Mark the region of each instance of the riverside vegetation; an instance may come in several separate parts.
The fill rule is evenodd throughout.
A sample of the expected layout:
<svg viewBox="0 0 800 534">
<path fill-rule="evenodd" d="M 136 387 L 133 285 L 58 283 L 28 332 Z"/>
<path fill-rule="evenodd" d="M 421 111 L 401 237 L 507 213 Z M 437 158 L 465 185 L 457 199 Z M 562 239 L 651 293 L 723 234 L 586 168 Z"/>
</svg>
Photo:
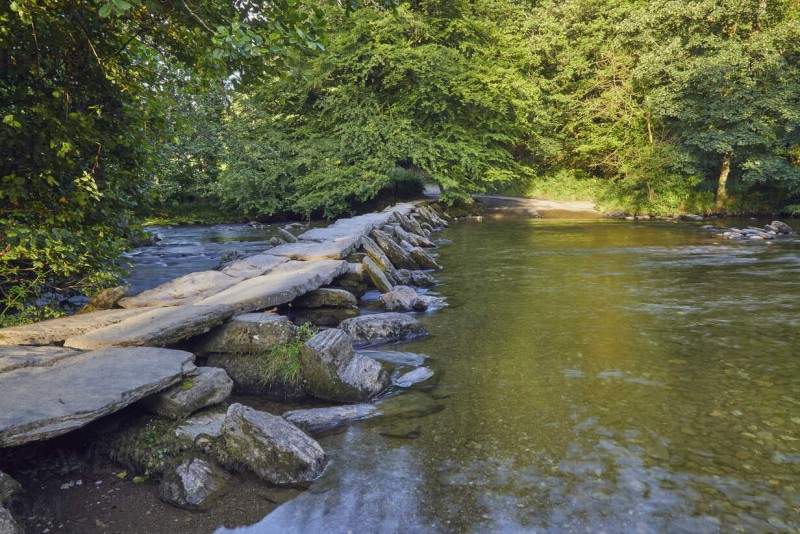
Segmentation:
<svg viewBox="0 0 800 534">
<path fill-rule="evenodd" d="M 117 258 L 146 215 L 194 202 L 222 207 L 231 217 L 266 217 L 285 213 L 330 217 L 349 213 L 378 196 L 429 181 L 441 185 L 444 201 L 464 200 L 475 192 L 498 191 L 597 199 L 603 209 L 639 213 L 796 211 L 800 200 L 800 7 L 793 0 L 544 0 L 522 3 L 509 0 L 348 2 L 298 1 L 218 3 L 82 0 L 66 4 L 47 0 L 13 0 L 0 6 L 0 222 L 0 323 L 11 324 L 59 314 L 67 297 L 112 285 L 121 270 Z"/>
</svg>

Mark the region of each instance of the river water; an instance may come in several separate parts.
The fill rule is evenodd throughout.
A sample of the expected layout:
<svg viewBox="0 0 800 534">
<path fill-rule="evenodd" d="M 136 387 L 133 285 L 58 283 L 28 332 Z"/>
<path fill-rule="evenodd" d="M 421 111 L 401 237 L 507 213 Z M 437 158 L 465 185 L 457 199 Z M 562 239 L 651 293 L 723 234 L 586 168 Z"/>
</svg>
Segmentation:
<svg viewBox="0 0 800 534">
<path fill-rule="evenodd" d="M 253 533 L 468 532 L 691 532 L 792 532 L 800 527 L 800 239 L 788 238 L 770 243 L 741 243 L 719 240 L 693 223 L 510 219 L 459 222 L 441 234 L 438 294 L 447 297 L 448 308 L 419 316 L 431 336 L 408 344 L 373 349 L 372 355 L 393 362 L 395 375 L 422 363 L 436 371 L 434 378 L 403 393 L 394 390 L 382 404 L 384 416 L 358 423 L 343 432 L 319 440 L 333 461 L 310 490 L 282 505 L 256 525 L 221 532 Z"/>
</svg>

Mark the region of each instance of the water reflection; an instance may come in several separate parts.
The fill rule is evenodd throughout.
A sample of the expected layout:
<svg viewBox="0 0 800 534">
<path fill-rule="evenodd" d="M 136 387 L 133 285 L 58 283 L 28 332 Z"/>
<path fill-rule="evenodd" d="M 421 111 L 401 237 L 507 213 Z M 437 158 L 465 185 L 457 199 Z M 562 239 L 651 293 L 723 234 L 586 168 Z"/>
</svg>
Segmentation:
<svg viewBox="0 0 800 534">
<path fill-rule="evenodd" d="M 439 260 L 445 265 L 438 290 L 451 304 L 445 311 L 420 316 L 432 336 L 392 349 L 430 355 L 420 360 L 395 352 L 394 365 L 434 365 L 438 377 L 388 399 L 384 416 L 356 424 L 344 433 L 322 439 L 334 462 L 310 491 L 278 508 L 249 532 L 790 532 L 800 527 L 800 330 L 800 249 L 798 239 L 762 244 L 717 242 L 697 226 L 654 223 L 506 220 L 462 223 L 447 231 Z"/>
</svg>

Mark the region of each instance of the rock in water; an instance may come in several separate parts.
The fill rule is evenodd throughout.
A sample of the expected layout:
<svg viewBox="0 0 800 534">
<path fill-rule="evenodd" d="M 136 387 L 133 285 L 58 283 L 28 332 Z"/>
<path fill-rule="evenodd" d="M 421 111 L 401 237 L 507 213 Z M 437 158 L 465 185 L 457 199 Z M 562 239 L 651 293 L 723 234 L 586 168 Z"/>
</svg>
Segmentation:
<svg viewBox="0 0 800 534">
<path fill-rule="evenodd" d="M 346 426 L 351 422 L 367 418 L 379 414 L 377 408 L 370 404 L 355 404 L 357 405 L 340 406 L 324 408 L 316 408 L 290 411 L 283 414 L 285 419 L 315 437 L 322 435 Z"/>
<path fill-rule="evenodd" d="M 365 235 L 360 241 L 362 247 L 367 254 L 377 266 L 380 270 L 393 275 L 394 267 L 391 261 L 381 248 L 375 241 Z"/>
<path fill-rule="evenodd" d="M 421 268 L 426 269 L 433 269 L 437 270 L 442 268 L 435 260 L 435 259 L 422 249 L 423 248 L 416 247 L 410 251 L 410 254 L 413 259 Z"/>
<path fill-rule="evenodd" d="M 404 374 L 395 380 L 395 385 L 406 388 L 418 383 L 426 381 L 434 375 L 433 371 L 426 367 L 420 367 Z"/>
<path fill-rule="evenodd" d="M 280 237 L 284 239 L 287 243 L 294 243 L 298 242 L 298 240 L 296 236 L 295 236 L 287 230 L 286 230 L 282 228 L 278 228 L 277 231 L 279 233 Z"/>
<path fill-rule="evenodd" d="M 237 316 L 221 326 L 194 340 L 194 352 L 208 352 L 246 354 L 255 354 L 263 352 L 267 348 L 284 343 L 292 339 L 297 331 L 297 327 L 287 318 L 273 313 L 250 313 Z"/>
<path fill-rule="evenodd" d="M 387 342 L 405 340 L 427 335 L 427 332 L 417 320 L 407 315 L 392 312 L 388 313 L 361 316 L 343 321 L 340 325 L 340 329 L 348 333 L 356 342 L 367 343 L 382 341 Z"/>
<path fill-rule="evenodd" d="M 195 458 L 185 460 L 178 466 L 167 471 L 160 485 L 159 495 L 162 500 L 176 507 L 194 510 L 200 510 L 207 509 L 215 500 L 228 492 L 230 479 L 230 475 L 217 466 L 202 459 Z"/>
<path fill-rule="evenodd" d="M 417 269 L 418 265 L 407 252 L 384 232 L 377 230 L 373 230 L 370 235 L 396 268 Z"/>
<path fill-rule="evenodd" d="M 413 284 L 419 287 L 428 288 L 426 287 L 431 287 L 436 284 L 436 280 L 429 274 L 424 272 L 418 271 L 411 271 L 411 275 L 413 280 Z"/>
<path fill-rule="evenodd" d="M 320 288 L 299 297 L 292 303 L 293 307 L 306 308 L 336 307 L 341 308 L 353 308 L 357 307 L 357 301 L 352 293 L 340 289 L 324 288 Z"/>
<path fill-rule="evenodd" d="M 382 294 L 380 299 L 387 311 L 423 311 L 436 304 L 441 304 L 442 299 L 434 297 L 419 295 L 411 287 L 397 285 L 390 292 Z"/>
<path fill-rule="evenodd" d="M 150 397 L 142 401 L 142 407 L 149 411 L 168 418 L 177 419 L 191 414 L 205 407 L 220 403 L 229 397 L 233 387 L 233 382 L 223 369 L 214 367 L 201 367 L 187 374 L 183 381 L 168 389 Z"/>
<path fill-rule="evenodd" d="M 358 316 L 359 312 L 358 308 L 324 307 L 318 308 L 301 309 L 296 312 L 293 319 L 295 324 L 302 325 L 309 323 L 316 326 L 325 327 L 337 327 L 343 320 Z"/>
<path fill-rule="evenodd" d="M 779 234 L 788 235 L 794 234 L 793 228 L 784 222 L 776 220 L 769 224 L 775 232 Z"/>
<path fill-rule="evenodd" d="M 360 402 L 374 397 L 391 384 L 388 375 L 380 363 L 366 356 L 355 353 L 350 336 L 338 329 L 330 329 L 319 333 L 306 342 L 301 350 L 302 373 L 306 389 L 313 396 L 328 400 L 343 402 Z"/>
<path fill-rule="evenodd" d="M 278 485 L 292 485 L 309 483 L 318 477 L 322 472 L 326 463 L 325 453 L 318 443 L 301 430 L 280 417 L 252 409 L 237 403 L 229 407 L 222 430 L 223 438 L 229 455 L 236 464 L 252 471 L 263 480 Z"/>
<path fill-rule="evenodd" d="M 368 276 L 377 289 L 382 293 L 390 291 L 393 286 L 384 273 L 370 257 L 365 257 L 363 260 L 363 264 Z"/>
</svg>

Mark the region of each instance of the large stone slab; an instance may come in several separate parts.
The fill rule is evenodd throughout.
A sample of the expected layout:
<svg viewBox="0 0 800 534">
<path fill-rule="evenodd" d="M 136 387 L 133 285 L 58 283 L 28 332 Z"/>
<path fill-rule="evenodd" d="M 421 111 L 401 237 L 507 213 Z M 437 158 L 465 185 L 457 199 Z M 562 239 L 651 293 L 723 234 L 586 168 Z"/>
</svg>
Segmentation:
<svg viewBox="0 0 800 534">
<path fill-rule="evenodd" d="M 134 296 L 121 299 L 119 303 L 123 308 L 136 308 L 154 306 L 176 306 L 188 304 L 219 292 L 243 280 L 219 271 L 212 270 L 187 274 L 151 289 L 142 292 Z"/>
<path fill-rule="evenodd" d="M 223 369 L 212 367 L 199 367 L 185 376 L 181 382 L 170 387 L 143 400 L 140 405 L 143 409 L 167 418 L 178 419 L 189 415 L 205 407 L 221 403 L 229 397 L 233 388 L 233 382 Z"/>
<path fill-rule="evenodd" d="M 50 365 L 62 359 L 80 354 L 80 351 L 53 346 L 0 346 L 0 373 L 8 372 L 25 367 L 41 366 Z"/>
<path fill-rule="evenodd" d="M 0 345 L 49 345 L 61 343 L 68 338 L 79 336 L 97 329 L 117 323 L 124 320 L 146 312 L 146 309 L 125 310 L 124 308 L 93 312 L 44 321 L 32 324 L 0 329 Z"/>
<path fill-rule="evenodd" d="M 84 353 L 59 360 L 47 366 L 28 367 L 0 374 L 0 447 L 17 446 L 28 442 L 48 439 L 81 427 L 96 419 L 119 410 L 147 396 L 162 390 L 181 380 L 184 374 L 194 369 L 193 354 L 182 351 L 144 347 L 116 348 Z"/>
<path fill-rule="evenodd" d="M 381 212 L 377 213 L 372 213 L 344 219 L 339 219 L 333 224 L 325 228 L 319 228 L 310 230 L 300 235 L 300 241 L 331 242 L 358 238 L 369 233 L 372 229 L 377 228 L 387 223 L 393 216 L 391 212 Z"/>
<path fill-rule="evenodd" d="M 219 325 L 234 314 L 235 310 L 232 306 L 218 305 L 210 306 L 187 306 L 155 308 L 107 327 L 101 328 L 80 336 L 69 338 L 63 343 L 65 347 L 89 350 L 115 346 L 154 346 L 163 347 L 202 334 Z"/>
<path fill-rule="evenodd" d="M 320 260 L 318 261 L 290 261 L 279 266 L 266 275 L 260 276 L 243 281 L 230 288 L 198 302 L 199 305 L 211 305 L 222 304 L 234 306 L 239 313 L 244 313 L 262 310 L 292 301 L 299 296 L 322 286 L 330 284 L 333 279 L 347 271 L 347 262 L 338 260 Z"/>
<path fill-rule="evenodd" d="M 336 260 L 345 258 L 357 247 L 358 241 L 358 237 L 342 238 L 336 241 L 316 242 L 305 242 L 289 243 L 277 246 L 269 250 L 267 253 L 276 256 L 289 258 L 294 260 L 307 261 L 322 260 L 327 259 Z"/>
<path fill-rule="evenodd" d="M 277 256 L 266 253 L 262 253 L 232 262 L 222 269 L 222 272 L 231 276 L 245 279 L 263 275 L 273 270 L 277 266 L 289 261 L 288 257 Z"/>
</svg>

